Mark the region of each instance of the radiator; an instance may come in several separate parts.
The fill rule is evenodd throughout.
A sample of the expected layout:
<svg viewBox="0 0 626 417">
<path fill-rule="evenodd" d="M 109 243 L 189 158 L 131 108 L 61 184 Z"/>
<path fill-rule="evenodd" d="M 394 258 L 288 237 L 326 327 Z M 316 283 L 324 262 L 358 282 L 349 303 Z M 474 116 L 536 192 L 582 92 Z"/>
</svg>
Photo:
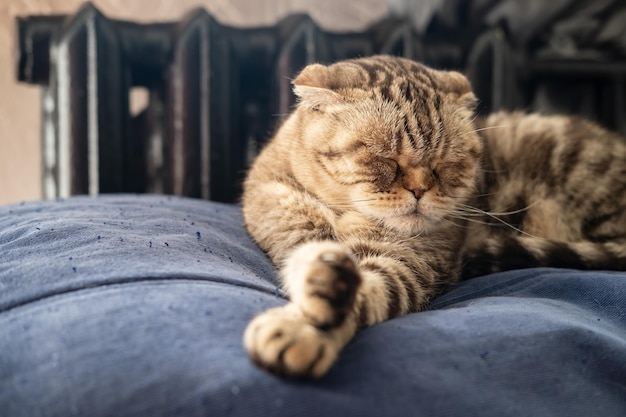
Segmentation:
<svg viewBox="0 0 626 417">
<path fill-rule="evenodd" d="M 422 61 L 432 66 L 465 70 L 482 102 L 481 111 L 504 108 L 529 108 L 535 100 L 530 92 L 554 80 L 562 80 L 563 75 L 595 80 L 603 102 L 594 104 L 594 111 L 604 124 L 624 131 L 624 83 L 626 68 L 616 65 L 606 67 L 572 66 L 528 60 L 527 52 L 512 49 L 501 28 L 491 28 L 471 39 L 460 33 L 423 40 L 414 32 L 408 20 L 388 17 L 360 33 L 329 33 L 322 30 L 306 15 L 290 16 L 271 27 L 244 29 L 223 25 L 202 9 L 193 10 L 179 22 L 144 24 L 108 19 L 91 3 L 87 3 L 72 16 L 26 16 L 17 18 L 17 76 L 20 81 L 40 85 L 42 89 L 43 190 L 46 198 L 117 192 L 170 194 L 230 202 L 238 200 L 245 168 L 295 102 L 289 80 L 307 64 L 370 55 L 375 53 L 399 55 Z M 148 95 L 147 106 L 138 114 L 131 114 L 129 96 L 139 87 Z M 597 91 L 592 88 L 587 94 L 597 98 Z"/>
</svg>

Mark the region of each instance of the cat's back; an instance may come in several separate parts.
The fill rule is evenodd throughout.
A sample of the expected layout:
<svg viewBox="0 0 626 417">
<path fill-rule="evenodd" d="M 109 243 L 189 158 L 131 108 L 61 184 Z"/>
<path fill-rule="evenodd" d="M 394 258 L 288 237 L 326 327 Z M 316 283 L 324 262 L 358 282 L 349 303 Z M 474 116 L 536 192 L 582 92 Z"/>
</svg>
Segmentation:
<svg viewBox="0 0 626 417">
<path fill-rule="evenodd" d="M 582 117 L 563 115 L 544 115 L 536 113 L 527 114 L 520 112 L 496 112 L 480 120 L 477 127 L 486 144 L 488 156 L 493 164 L 510 172 L 515 168 L 540 172 L 545 181 L 569 175 L 578 169 L 583 169 L 594 175 L 602 175 L 612 170 L 626 169 L 626 138 L 608 130 Z"/>
</svg>

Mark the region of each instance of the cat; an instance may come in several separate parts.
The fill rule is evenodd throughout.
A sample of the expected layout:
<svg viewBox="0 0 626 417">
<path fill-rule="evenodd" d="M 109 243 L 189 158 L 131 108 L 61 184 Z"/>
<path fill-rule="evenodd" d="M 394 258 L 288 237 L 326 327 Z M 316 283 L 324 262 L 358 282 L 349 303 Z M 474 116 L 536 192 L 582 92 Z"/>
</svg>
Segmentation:
<svg viewBox="0 0 626 417">
<path fill-rule="evenodd" d="M 467 78 L 458 72 L 435 70 L 410 60 L 385 55 L 337 62 L 329 66 L 315 64 L 307 66 L 292 82 L 299 103 L 252 164 L 244 183 L 242 206 L 246 230 L 280 269 L 281 281 L 290 299 L 286 305 L 263 312 L 250 322 L 242 339 L 252 361 L 267 370 L 283 376 L 313 378 L 324 375 L 359 328 L 427 308 L 429 301 L 463 278 L 509 269 L 542 266 L 626 270 L 626 139 L 578 117 L 499 112 L 480 119 L 475 114 L 476 100 Z"/>
</svg>

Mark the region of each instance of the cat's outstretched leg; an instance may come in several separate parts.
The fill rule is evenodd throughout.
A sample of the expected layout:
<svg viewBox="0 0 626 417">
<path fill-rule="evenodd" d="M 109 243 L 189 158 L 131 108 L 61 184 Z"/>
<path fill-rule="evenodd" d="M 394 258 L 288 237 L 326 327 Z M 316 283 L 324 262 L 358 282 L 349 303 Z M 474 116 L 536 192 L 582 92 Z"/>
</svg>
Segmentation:
<svg viewBox="0 0 626 417">
<path fill-rule="evenodd" d="M 260 366 L 275 373 L 298 377 L 318 377 L 327 372 L 344 346 L 354 335 L 359 325 L 356 299 L 361 282 L 361 277 L 357 270 L 356 262 L 349 250 L 342 245 L 331 241 L 304 243 L 288 257 L 282 270 L 284 283 L 291 299 L 287 305 L 269 310 L 256 317 L 249 325 L 244 335 L 244 343 L 252 360 Z"/>
<path fill-rule="evenodd" d="M 278 374 L 300 377 L 319 377 L 326 373 L 344 347 L 355 334 L 359 327 L 372 325 L 393 317 L 422 309 L 430 296 L 420 285 L 414 277 L 414 272 L 405 262 L 382 254 L 388 252 L 383 243 L 373 241 L 368 244 L 360 240 L 353 242 L 316 241 L 303 244 L 287 257 L 282 271 L 285 287 L 291 298 L 287 305 L 266 311 L 252 320 L 244 335 L 244 343 L 253 361 L 263 368 Z M 348 247 L 359 247 L 368 254 L 357 260 Z M 428 268 L 423 270 L 422 279 L 432 274 L 432 269 Z M 403 251 L 396 247 L 396 256 Z"/>
</svg>

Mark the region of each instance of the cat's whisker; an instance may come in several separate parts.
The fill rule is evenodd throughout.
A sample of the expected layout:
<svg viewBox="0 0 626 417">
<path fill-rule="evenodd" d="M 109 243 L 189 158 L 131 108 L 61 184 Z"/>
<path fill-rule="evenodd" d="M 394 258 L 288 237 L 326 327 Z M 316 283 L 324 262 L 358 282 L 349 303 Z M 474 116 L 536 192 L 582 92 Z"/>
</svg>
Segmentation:
<svg viewBox="0 0 626 417">
<path fill-rule="evenodd" d="M 325 206 L 331 209 L 354 209 L 356 204 L 372 201 L 376 201 L 376 199 L 363 199 L 359 200 L 355 200 L 347 202 L 338 202 L 326 201 L 317 203 L 317 202 L 306 203 L 300 202 L 299 205 L 309 207 L 314 207 Z"/>
<path fill-rule="evenodd" d="M 412 241 L 415 239 L 419 238 L 422 234 L 424 232 L 420 232 L 415 235 L 409 237 L 405 239 L 397 239 L 397 238 L 394 240 L 400 244 L 402 244 L 407 243 Z"/>
<path fill-rule="evenodd" d="M 352 203 L 358 203 L 365 202 L 376 201 L 376 199 L 372 199 L 374 198 L 370 199 L 364 199 L 356 200 L 352 200 Z"/>
<path fill-rule="evenodd" d="M 477 113 L 473 115 L 473 116 L 469 122 L 465 124 L 463 124 L 463 127 L 470 127 L 475 126 L 475 121 L 478 119 L 479 115 L 478 113 Z"/>
<path fill-rule="evenodd" d="M 502 212 L 488 212 L 472 206 L 467 205 L 460 203 L 457 208 L 478 214 L 482 214 L 490 216 L 505 216 L 514 214 L 518 214 L 524 212 L 528 210 L 540 202 L 536 201 L 531 204 L 527 206 L 520 209 L 510 211 Z"/>
<path fill-rule="evenodd" d="M 486 197 L 491 196 L 497 194 L 495 193 L 483 193 L 479 194 L 476 194 L 468 196 L 447 196 L 447 198 L 454 199 L 458 199 L 469 200 L 473 198 L 482 197 Z"/>
<path fill-rule="evenodd" d="M 486 130 L 501 128 L 506 128 L 511 126 L 509 125 L 498 125 L 496 126 L 489 126 L 481 128 L 475 129 L 473 131 L 474 133 Z"/>
<path fill-rule="evenodd" d="M 374 199 L 362 199 L 360 200 L 353 200 L 349 202 L 343 203 L 327 203 L 325 204 L 329 207 L 336 207 L 349 208 L 353 208 L 360 203 L 364 203 L 372 201 L 377 201 Z"/>
<path fill-rule="evenodd" d="M 493 219 L 499 222 L 505 226 L 519 233 L 532 238 L 542 239 L 543 238 L 528 233 L 517 227 L 516 227 L 497 216 L 496 215 L 492 215 L 488 212 L 484 212 L 484 214 Z M 491 223 L 485 222 L 478 220 L 462 216 L 456 216 L 452 214 L 450 216 L 454 218 L 461 219 L 472 222 L 490 226 L 494 225 Z"/>
<path fill-rule="evenodd" d="M 485 221 L 478 220 L 474 218 L 469 218 L 462 216 L 458 216 L 450 215 L 450 217 L 459 220 L 464 220 L 468 222 L 474 223 L 490 227 L 498 226 L 496 224 Z M 531 237 L 537 238 L 537 236 L 534 236 L 510 224 L 499 218 L 494 218 L 504 226 L 513 230 L 521 234 Z"/>
<path fill-rule="evenodd" d="M 343 210 L 350 209 L 354 209 L 354 206 L 350 204 L 325 204 L 325 206 L 331 209 L 345 209 Z"/>
<path fill-rule="evenodd" d="M 448 214 L 448 216 L 454 219 L 461 220 L 489 226 L 493 226 L 493 223 L 491 223 L 484 221 L 478 220 L 460 215 L 458 215 Z"/>
<path fill-rule="evenodd" d="M 450 211 L 451 214 L 455 214 L 459 216 L 468 217 L 483 217 L 486 215 L 483 213 L 469 213 L 464 211 L 458 210 L 454 210 Z"/>
</svg>

